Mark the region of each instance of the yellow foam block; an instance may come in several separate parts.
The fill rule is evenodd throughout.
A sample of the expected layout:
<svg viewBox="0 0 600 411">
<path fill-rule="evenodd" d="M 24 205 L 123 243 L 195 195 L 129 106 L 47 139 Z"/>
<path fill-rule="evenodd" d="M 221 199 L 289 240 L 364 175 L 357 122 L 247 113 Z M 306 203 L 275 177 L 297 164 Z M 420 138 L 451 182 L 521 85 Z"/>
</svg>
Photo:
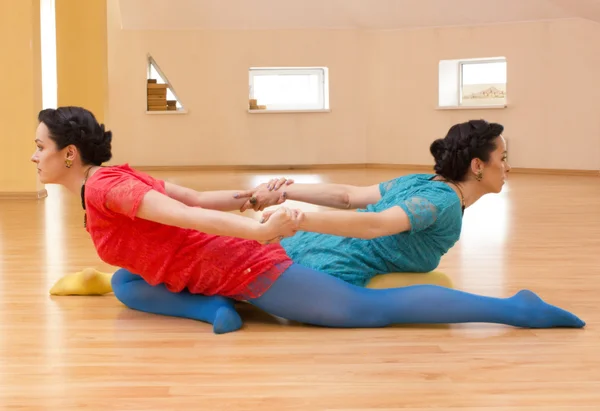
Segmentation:
<svg viewBox="0 0 600 411">
<path fill-rule="evenodd" d="M 58 280 L 48 292 L 52 295 L 57 295 L 61 296 L 72 295 L 103 295 L 112 292 L 111 281 L 112 273 L 104 273 L 91 268 L 87 268 L 82 271 L 68 274 Z"/>
<path fill-rule="evenodd" d="M 381 274 L 374 277 L 369 281 L 366 287 L 376 289 L 384 289 L 426 284 L 442 286 L 448 288 L 453 288 L 452 280 L 445 274 L 437 271 L 432 271 L 425 273 L 395 273 Z"/>
</svg>

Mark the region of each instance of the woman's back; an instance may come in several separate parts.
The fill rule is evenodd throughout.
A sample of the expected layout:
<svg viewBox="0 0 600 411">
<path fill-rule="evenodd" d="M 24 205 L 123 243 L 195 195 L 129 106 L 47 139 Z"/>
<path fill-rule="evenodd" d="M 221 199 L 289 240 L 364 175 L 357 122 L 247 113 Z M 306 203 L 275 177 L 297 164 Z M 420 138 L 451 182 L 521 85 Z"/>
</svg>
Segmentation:
<svg viewBox="0 0 600 411">
<path fill-rule="evenodd" d="M 85 201 L 88 218 L 87 228 L 100 258 L 106 263 L 126 269 L 143 277 L 150 285 L 165 284 L 170 291 L 179 292 L 186 288 L 192 292 L 208 295 L 217 294 L 234 298 L 247 299 L 261 294 L 292 262 L 279 244 L 264 245 L 252 240 L 207 234 L 196 230 L 186 229 L 137 218 L 136 213 L 147 191 L 154 190 L 166 195 L 164 182 L 123 164 L 101 168 L 86 182 Z"/>
<path fill-rule="evenodd" d="M 305 232 L 299 232 L 294 237 L 283 239 L 282 244 L 294 262 L 329 273 L 350 283 L 363 286 L 375 275 L 392 272 L 427 272 L 437 268 L 441 258 L 458 240 L 460 236 L 462 220 L 462 211 L 461 200 L 450 186 L 440 181 L 432 181 L 433 174 L 410 174 L 380 184 L 381 198 L 378 202 L 356 212 L 380 212 L 394 206 L 400 206 L 407 214 L 411 222 L 411 231 L 368 240 Z"/>
</svg>

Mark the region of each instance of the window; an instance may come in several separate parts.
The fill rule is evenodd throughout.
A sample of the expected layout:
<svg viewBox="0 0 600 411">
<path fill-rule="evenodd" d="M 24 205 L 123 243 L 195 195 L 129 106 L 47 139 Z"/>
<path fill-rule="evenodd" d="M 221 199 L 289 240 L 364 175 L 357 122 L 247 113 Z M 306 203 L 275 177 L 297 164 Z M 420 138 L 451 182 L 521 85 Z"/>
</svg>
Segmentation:
<svg viewBox="0 0 600 411">
<path fill-rule="evenodd" d="M 489 61 L 469 61 L 461 62 L 460 66 L 461 80 L 461 105 L 485 105 L 506 104 L 506 61 L 491 60 Z"/>
<path fill-rule="evenodd" d="M 56 33 L 55 0 L 42 0 L 40 3 L 40 21 L 41 43 L 41 59 L 42 81 L 42 108 L 56 108 L 58 103 L 57 86 L 57 66 L 56 43 Z"/>
<path fill-rule="evenodd" d="M 148 56 L 147 87 L 147 111 L 150 112 L 186 112 L 185 111 L 181 103 L 175 94 L 173 88 L 166 77 L 157 65 L 155 60 L 150 56 Z"/>
<path fill-rule="evenodd" d="M 440 62 L 439 69 L 439 106 L 452 108 L 463 107 L 467 108 L 480 107 L 506 107 L 507 65 L 506 59 L 502 57 L 495 58 L 455 60 L 445 60 Z"/>
<path fill-rule="evenodd" d="M 329 111 L 328 68 L 291 68 L 273 68 L 249 68 L 249 111 L 325 111 Z"/>
</svg>

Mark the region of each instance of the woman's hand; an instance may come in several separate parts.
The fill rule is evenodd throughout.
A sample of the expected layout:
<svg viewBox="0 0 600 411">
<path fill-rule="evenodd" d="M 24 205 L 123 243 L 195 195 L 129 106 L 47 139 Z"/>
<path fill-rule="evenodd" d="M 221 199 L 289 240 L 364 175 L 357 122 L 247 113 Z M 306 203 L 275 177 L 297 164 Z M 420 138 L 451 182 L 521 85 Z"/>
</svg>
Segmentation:
<svg viewBox="0 0 600 411">
<path fill-rule="evenodd" d="M 278 179 L 272 179 L 266 184 L 267 188 L 267 189 L 276 191 L 285 184 L 286 185 L 290 185 L 294 183 L 294 179 L 287 179 L 283 177 L 282 177 Z"/>
<path fill-rule="evenodd" d="M 275 243 L 286 237 L 291 237 L 297 232 L 304 217 L 304 214 L 299 210 L 293 210 L 285 207 L 281 207 L 274 211 L 269 211 L 263 214 L 261 221 L 266 232 L 266 239 L 265 243 Z"/>
<path fill-rule="evenodd" d="M 283 178 L 278 179 L 272 179 L 267 183 L 262 184 L 253 189 L 234 194 L 234 198 L 249 198 L 249 200 L 244 203 L 240 209 L 240 213 L 252 208 L 255 211 L 262 211 L 267 207 L 274 205 L 282 204 L 286 199 L 286 191 L 280 192 L 277 191 L 283 186 L 287 186 L 293 184 L 294 180 Z"/>
</svg>

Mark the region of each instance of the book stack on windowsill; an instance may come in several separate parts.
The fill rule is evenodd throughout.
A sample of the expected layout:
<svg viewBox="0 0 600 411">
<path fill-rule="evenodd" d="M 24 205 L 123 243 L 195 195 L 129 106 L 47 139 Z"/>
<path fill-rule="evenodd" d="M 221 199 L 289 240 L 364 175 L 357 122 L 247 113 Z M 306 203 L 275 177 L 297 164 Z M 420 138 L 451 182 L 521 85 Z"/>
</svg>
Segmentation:
<svg viewBox="0 0 600 411">
<path fill-rule="evenodd" d="M 266 109 L 266 105 L 257 105 L 257 99 L 249 99 L 249 108 L 252 110 L 264 110 Z"/>
<path fill-rule="evenodd" d="M 167 100 L 167 92 L 168 84 L 158 84 L 155 79 L 148 79 L 147 90 L 147 111 L 164 111 L 177 110 L 176 103 L 178 102 L 175 100 Z"/>
</svg>

